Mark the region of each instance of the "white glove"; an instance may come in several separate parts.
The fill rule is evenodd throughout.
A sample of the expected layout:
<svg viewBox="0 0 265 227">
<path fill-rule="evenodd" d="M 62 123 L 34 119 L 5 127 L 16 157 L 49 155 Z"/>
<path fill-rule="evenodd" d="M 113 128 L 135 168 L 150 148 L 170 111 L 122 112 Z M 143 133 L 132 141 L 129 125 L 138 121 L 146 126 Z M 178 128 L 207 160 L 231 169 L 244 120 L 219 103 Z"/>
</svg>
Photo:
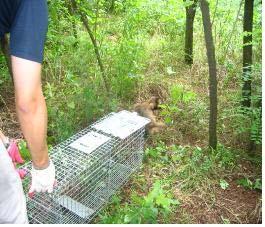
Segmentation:
<svg viewBox="0 0 265 227">
<path fill-rule="evenodd" d="M 51 159 L 49 162 L 49 166 L 45 169 L 41 170 L 35 169 L 33 165 L 32 166 L 31 175 L 32 179 L 30 188 L 29 193 L 30 196 L 33 196 L 34 191 L 39 192 L 46 192 L 51 193 L 55 184 L 55 168 L 53 163 Z"/>
</svg>

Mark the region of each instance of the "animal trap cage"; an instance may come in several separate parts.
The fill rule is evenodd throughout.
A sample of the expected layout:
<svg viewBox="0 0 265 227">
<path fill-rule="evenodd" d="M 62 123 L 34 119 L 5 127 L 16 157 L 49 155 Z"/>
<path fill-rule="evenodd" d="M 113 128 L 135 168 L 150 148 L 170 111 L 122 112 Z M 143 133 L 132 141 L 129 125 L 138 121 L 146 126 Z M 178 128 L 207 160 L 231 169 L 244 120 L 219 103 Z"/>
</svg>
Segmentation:
<svg viewBox="0 0 265 227">
<path fill-rule="evenodd" d="M 57 185 L 52 194 L 44 193 L 36 193 L 32 199 L 26 196 L 29 221 L 31 223 L 40 223 L 51 224 L 55 223 L 70 224 L 89 223 L 106 203 L 109 199 L 128 179 L 131 174 L 141 165 L 143 156 L 145 126 L 151 121 L 134 113 L 125 110 L 117 113 L 111 113 L 55 147 L 50 152 L 50 156 L 53 161 L 56 168 L 56 177 Z M 27 176 L 23 182 L 24 191 L 28 192 L 31 177 Z M 24 168 L 30 171 L 31 163 L 26 163 Z"/>
</svg>

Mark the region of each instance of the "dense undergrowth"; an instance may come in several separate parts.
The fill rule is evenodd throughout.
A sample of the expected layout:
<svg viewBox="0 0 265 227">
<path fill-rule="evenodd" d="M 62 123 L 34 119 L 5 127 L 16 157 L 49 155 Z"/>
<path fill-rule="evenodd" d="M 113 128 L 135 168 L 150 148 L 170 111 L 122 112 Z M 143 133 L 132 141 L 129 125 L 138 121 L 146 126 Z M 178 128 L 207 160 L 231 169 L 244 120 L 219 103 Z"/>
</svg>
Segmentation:
<svg viewBox="0 0 265 227">
<path fill-rule="evenodd" d="M 261 190 L 261 153 L 261 109 L 259 105 L 261 98 L 261 5 L 255 1 L 253 41 L 254 57 L 252 91 L 253 106 L 249 109 L 241 109 L 242 43 L 242 8 L 236 22 L 236 17 L 239 6 L 239 1 L 220 1 L 215 12 L 216 1 L 210 1 L 217 61 L 218 77 L 218 149 L 214 151 L 207 148 L 209 103 L 208 98 L 208 73 L 201 15 L 199 9 L 195 18 L 194 45 L 194 64 L 190 67 L 184 64 L 184 44 L 185 10 L 183 1 L 141 0 L 116 1 L 115 10 L 111 13 L 107 11 L 106 1 L 91 1 L 90 19 L 111 89 L 109 93 L 104 89 L 102 78 L 95 56 L 93 46 L 80 21 L 68 14 L 65 6 L 60 0 L 49 1 L 50 15 L 50 23 L 45 53 L 43 72 L 43 88 L 47 103 L 49 120 L 48 129 L 48 142 L 50 146 L 57 144 L 105 114 L 122 109 L 132 109 L 133 104 L 147 99 L 155 94 L 160 97 L 161 103 L 158 117 L 167 124 L 167 129 L 160 134 L 148 138 L 142 167 L 131 179 L 128 186 L 112 198 L 111 203 L 94 221 L 101 223 L 185 223 L 197 222 L 183 205 L 191 202 L 187 198 L 192 194 L 203 195 L 208 203 L 212 203 L 215 189 L 227 190 L 232 176 L 239 172 L 237 184 L 250 190 Z M 2 56 L 0 62 L 0 76 L 1 93 L 12 87 L 12 83 L 8 75 Z M 251 173 L 241 173 L 244 161 L 250 162 L 254 169 Z M 221 215 L 216 223 L 241 222 Z M 251 154 L 247 151 L 252 148 Z"/>
</svg>

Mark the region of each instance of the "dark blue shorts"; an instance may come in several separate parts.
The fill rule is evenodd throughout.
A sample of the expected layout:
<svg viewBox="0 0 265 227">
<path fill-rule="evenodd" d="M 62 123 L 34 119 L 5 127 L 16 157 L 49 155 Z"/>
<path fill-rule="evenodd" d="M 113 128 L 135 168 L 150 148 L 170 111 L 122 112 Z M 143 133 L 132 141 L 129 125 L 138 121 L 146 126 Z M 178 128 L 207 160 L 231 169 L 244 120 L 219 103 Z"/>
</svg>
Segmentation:
<svg viewBox="0 0 265 227">
<path fill-rule="evenodd" d="M 48 26 L 48 13 L 47 0 L 0 0 L 0 37 L 7 33 L 10 33 L 10 54 L 14 56 L 29 60 L 36 62 L 42 63 L 43 59 L 44 45 L 46 37 Z"/>
</svg>

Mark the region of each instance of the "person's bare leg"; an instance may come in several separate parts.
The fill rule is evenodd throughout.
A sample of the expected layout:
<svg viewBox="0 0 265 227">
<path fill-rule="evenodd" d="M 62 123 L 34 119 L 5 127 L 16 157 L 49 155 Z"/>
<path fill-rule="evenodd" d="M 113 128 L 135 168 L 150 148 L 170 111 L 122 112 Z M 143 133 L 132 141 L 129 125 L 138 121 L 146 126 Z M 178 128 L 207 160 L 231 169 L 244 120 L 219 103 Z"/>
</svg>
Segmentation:
<svg viewBox="0 0 265 227">
<path fill-rule="evenodd" d="M 49 164 L 48 152 L 46 140 L 47 126 L 47 112 L 45 100 L 42 92 L 41 81 L 41 64 L 35 62 L 12 56 L 12 66 L 14 79 L 15 89 L 16 108 L 18 116 L 22 131 L 27 142 L 29 147 L 32 158 L 33 164 L 36 168 L 46 168 Z"/>
</svg>

